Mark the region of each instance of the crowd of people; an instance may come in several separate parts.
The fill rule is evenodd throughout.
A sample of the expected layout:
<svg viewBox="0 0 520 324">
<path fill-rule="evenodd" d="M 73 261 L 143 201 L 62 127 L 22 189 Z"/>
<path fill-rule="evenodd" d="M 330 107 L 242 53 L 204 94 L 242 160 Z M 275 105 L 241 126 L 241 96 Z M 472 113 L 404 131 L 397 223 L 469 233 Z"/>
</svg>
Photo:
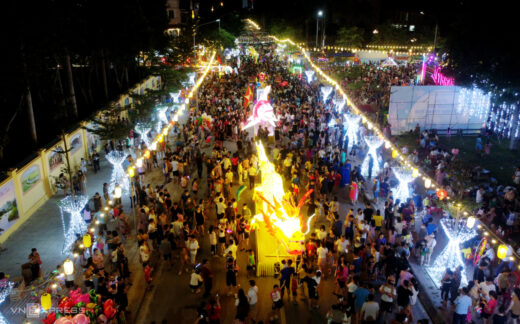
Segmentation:
<svg viewBox="0 0 520 324">
<path fill-rule="evenodd" d="M 210 74 L 198 91 L 197 107 L 189 110 L 187 122 L 174 125 L 172 131 L 137 171 L 131 196 L 132 204 L 136 211 L 137 249 L 147 287 L 155 281 L 154 270 L 158 263 L 184 280 L 192 293 L 201 298 L 195 323 L 219 323 L 224 316 L 221 303 L 233 298 L 236 308 L 234 323 L 279 322 L 283 307 L 305 300 L 309 311 L 317 311 L 323 300 L 331 301 L 324 313 L 329 323 L 428 323 L 428 319 L 414 318 L 420 285 L 411 268 L 411 263 L 430 265 L 437 243 L 436 223 L 440 214 L 436 195 L 414 185 L 413 196 L 404 201 L 394 198 L 392 189 L 398 185 L 392 170 L 396 162 L 386 154 L 372 162 L 367 173 L 362 172 L 360 165 L 368 150 L 366 143 L 346 136 L 346 130 L 340 119 L 331 100 L 324 102 L 320 97 L 320 84 L 303 81 L 288 71 L 285 61 L 274 55 L 271 46 L 257 47 L 258 59 L 242 55 L 240 63 L 234 58 L 230 63 L 239 72 L 224 75 Z M 269 97 L 278 118 L 273 144 L 268 127 L 260 125 L 256 138 L 262 142 L 278 173 L 283 176 L 287 200 L 295 206 L 304 198 L 302 212 L 305 220 L 314 214 L 311 230 L 297 256 L 278 260 L 277 276 L 272 287 L 259 286 L 255 280 L 258 243 L 249 239 L 255 235 L 250 223 L 257 211 L 253 198 L 260 168 L 252 129 L 242 130 L 253 104 L 244 108 L 244 91 L 257 85 L 260 73 L 264 74 L 264 86 L 271 86 Z M 121 314 L 128 310 L 127 290 L 132 285 L 125 245 L 132 234 L 130 223 L 119 201 L 112 199 L 106 183 L 101 194 L 96 193 L 89 203 L 86 220 L 99 224 L 91 251 L 86 252 L 77 244 L 75 251 L 83 255 L 83 286 L 115 300 Z M 454 303 L 454 323 L 463 323 L 470 316 L 481 315 L 486 323 L 503 323 L 500 319 L 510 317 L 516 323 L 520 310 L 517 270 L 505 262 L 499 263 L 490 245 L 475 269 L 474 280 L 466 287 L 461 287 L 462 269 L 447 269 L 441 284 L 443 307 L 448 308 L 447 301 Z M 343 82 L 363 81 L 365 86 L 352 97 L 383 106 L 392 84 L 410 83 L 414 73 L 406 68 L 378 69 L 374 66 L 363 66 L 364 76 Z M 509 215 L 518 209 L 518 200 L 513 189 L 502 195 L 479 192 L 483 207 L 478 212 L 484 220 L 487 216 L 503 238 L 511 227 Z M 414 162 L 431 166 L 438 184 L 450 189 L 451 180 L 444 171 L 454 156 L 436 146 L 435 134 L 421 133 L 420 148 L 413 152 Z M 146 150 L 143 139 L 135 135 L 130 144 L 135 151 Z M 214 287 L 217 278 L 225 280 L 227 291 L 219 296 Z M 157 170 L 163 174 L 162 182 L 152 183 L 148 175 Z M 210 261 L 219 259 L 226 272 L 217 273 Z M 270 301 L 260 301 L 260 289 L 270 289 Z M 39 258 L 34 250 L 29 258 L 35 272 Z M 360 124 L 360 139 L 370 131 Z M 243 288 L 237 283 L 245 276 L 249 285 Z M 324 297 L 325 286 L 333 287 L 330 295 Z M 379 172 L 371 172 L 375 163 L 382 165 Z M 267 310 L 257 306 L 266 303 L 271 305 Z M 203 122 L 203 116 L 211 116 L 211 122 Z M 131 163 L 134 159 L 130 153 L 126 163 Z M 178 194 L 168 190 L 173 187 Z"/>
</svg>

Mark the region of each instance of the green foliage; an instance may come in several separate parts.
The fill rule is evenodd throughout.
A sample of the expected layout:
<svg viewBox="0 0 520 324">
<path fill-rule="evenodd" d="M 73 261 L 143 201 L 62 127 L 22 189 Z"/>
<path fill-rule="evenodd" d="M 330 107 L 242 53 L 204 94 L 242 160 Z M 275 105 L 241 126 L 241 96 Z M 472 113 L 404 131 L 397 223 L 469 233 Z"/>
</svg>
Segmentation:
<svg viewBox="0 0 520 324">
<path fill-rule="evenodd" d="M 174 65 L 180 64 L 186 61 L 187 58 L 193 57 L 193 41 L 192 37 L 190 33 L 184 32 L 179 37 L 174 37 L 170 44 L 170 48 L 171 47 L 168 51 L 168 62 Z"/>
<path fill-rule="evenodd" d="M 296 28 L 288 24 L 286 20 L 281 19 L 271 21 L 268 27 L 269 33 L 281 39 L 289 38 L 296 42 L 300 41 L 302 38 L 301 29 Z"/>
<path fill-rule="evenodd" d="M 337 35 L 337 39 L 335 43 L 336 46 L 347 47 L 352 47 L 361 48 L 365 42 L 364 35 L 364 30 L 355 26 L 349 28 L 343 27 L 339 30 Z"/>
</svg>

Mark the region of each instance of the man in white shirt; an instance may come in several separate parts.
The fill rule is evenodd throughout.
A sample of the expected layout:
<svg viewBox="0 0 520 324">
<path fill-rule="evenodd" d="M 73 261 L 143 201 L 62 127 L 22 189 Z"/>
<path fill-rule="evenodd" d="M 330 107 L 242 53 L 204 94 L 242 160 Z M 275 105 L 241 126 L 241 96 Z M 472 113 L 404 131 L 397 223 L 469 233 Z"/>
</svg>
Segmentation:
<svg viewBox="0 0 520 324">
<path fill-rule="evenodd" d="M 453 319 L 452 323 L 455 324 L 462 324 L 466 323 L 466 318 L 468 311 L 468 310 L 472 305 L 472 298 L 467 295 L 468 291 L 467 287 L 465 287 L 459 292 L 461 292 L 454 302 L 456 306 L 455 311 L 453 315 Z"/>
<path fill-rule="evenodd" d="M 236 260 L 237 245 L 235 243 L 233 239 L 231 239 L 230 242 L 230 244 L 225 251 L 225 255 L 229 254 L 227 253 L 230 252 L 231 252 L 234 259 Z"/>
<path fill-rule="evenodd" d="M 369 294 L 367 298 L 368 299 L 363 305 L 361 309 L 361 317 L 365 323 L 375 323 L 378 317 L 379 311 L 379 305 L 378 303 L 374 301 L 374 294 Z"/>
<path fill-rule="evenodd" d="M 251 280 L 249 281 L 250 287 L 247 294 L 248 300 L 250 307 L 250 319 L 254 322 L 256 322 L 257 314 L 258 291 L 258 287 L 256 285 L 255 280 Z"/>
<path fill-rule="evenodd" d="M 338 254 L 347 253 L 348 253 L 348 249 L 349 241 L 344 237 L 346 236 L 342 235 L 341 238 L 336 241 L 336 247 Z"/>
<path fill-rule="evenodd" d="M 195 265 L 196 260 L 196 256 L 199 246 L 198 242 L 195 237 L 194 235 L 190 235 L 188 241 L 186 242 L 186 246 L 189 252 L 190 256 L 190 261 L 192 265 Z"/>
<path fill-rule="evenodd" d="M 320 241 L 319 245 L 320 244 L 317 250 L 318 260 L 318 265 L 323 274 L 326 267 L 328 250 Z"/>
<path fill-rule="evenodd" d="M 480 283 L 479 285 L 483 296 L 489 301 L 490 298 L 489 293 L 489 292 L 494 291 L 496 292 L 496 288 L 493 282 L 493 278 L 489 277 L 487 277 L 485 282 Z"/>
</svg>

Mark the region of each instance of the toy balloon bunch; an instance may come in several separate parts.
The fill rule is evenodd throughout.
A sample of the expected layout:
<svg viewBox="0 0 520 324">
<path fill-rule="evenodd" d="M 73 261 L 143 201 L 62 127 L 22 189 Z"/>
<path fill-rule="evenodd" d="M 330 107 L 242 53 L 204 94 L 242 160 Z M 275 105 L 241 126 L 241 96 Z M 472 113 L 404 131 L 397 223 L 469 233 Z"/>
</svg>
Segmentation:
<svg viewBox="0 0 520 324">
<path fill-rule="evenodd" d="M 112 299 L 108 299 L 101 305 L 101 296 L 96 294 L 94 289 L 90 290 L 88 293 L 82 294 L 80 288 L 77 289 L 69 292 L 69 296 L 66 296 L 60 299 L 56 311 L 49 313 L 46 318 L 42 320 L 44 324 L 78 324 L 101 323 L 106 323 L 112 319 L 117 315 L 117 307 Z"/>
</svg>

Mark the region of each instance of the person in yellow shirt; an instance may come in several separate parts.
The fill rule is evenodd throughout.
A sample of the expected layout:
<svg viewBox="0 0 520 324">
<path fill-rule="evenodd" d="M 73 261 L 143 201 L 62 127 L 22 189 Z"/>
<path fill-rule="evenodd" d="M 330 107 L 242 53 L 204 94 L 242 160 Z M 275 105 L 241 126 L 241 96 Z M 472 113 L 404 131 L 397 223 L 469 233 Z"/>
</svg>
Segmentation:
<svg viewBox="0 0 520 324">
<path fill-rule="evenodd" d="M 249 180 L 250 186 L 250 190 L 253 190 L 254 188 L 255 183 L 255 179 L 257 171 L 254 166 L 251 165 L 248 170 Z"/>
<path fill-rule="evenodd" d="M 384 220 L 383 221 L 383 217 L 381 214 L 380 210 L 377 210 L 375 215 L 373 215 L 372 219 L 373 219 L 375 226 L 376 231 L 378 231 L 382 228 Z"/>
</svg>

